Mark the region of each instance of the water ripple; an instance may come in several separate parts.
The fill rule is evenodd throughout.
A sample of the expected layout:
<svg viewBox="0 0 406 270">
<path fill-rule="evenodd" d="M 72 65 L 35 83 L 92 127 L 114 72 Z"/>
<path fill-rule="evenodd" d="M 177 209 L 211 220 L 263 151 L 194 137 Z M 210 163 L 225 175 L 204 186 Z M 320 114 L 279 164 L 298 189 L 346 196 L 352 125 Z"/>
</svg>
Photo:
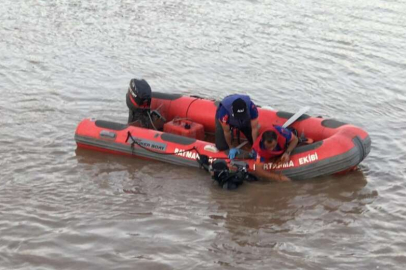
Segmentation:
<svg viewBox="0 0 406 270">
<path fill-rule="evenodd" d="M 133 269 L 135 264 L 139 269 L 323 269 L 327 268 L 400 269 L 404 262 L 405 178 L 405 94 L 406 76 L 404 18 L 405 3 L 398 1 L 327 1 L 320 3 L 289 1 L 137 1 L 18 1 L 5 0 L 1 9 L 0 42 L 0 150 L 1 154 L 0 223 L 0 258 L 5 269 L 93 269 L 108 268 Z M 76 126 L 85 116 L 125 123 L 128 111 L 124 98 L 131 77 L 145 77 L 155 91 L 194 94 L 218 99 L 235 92 L 248 93 L 257 104 L 293 112 L 304 106 L 311 106 L 310 115 L 341 120 L 367 129 L 373 143 L 371 153 L 356 171 L 345 176 L 329 176 L 297 183 L 249 182 L 233 193 L 220 189 L 205 172 L 159 163 L 77 149 L 73 138 Z"/>
</svg>

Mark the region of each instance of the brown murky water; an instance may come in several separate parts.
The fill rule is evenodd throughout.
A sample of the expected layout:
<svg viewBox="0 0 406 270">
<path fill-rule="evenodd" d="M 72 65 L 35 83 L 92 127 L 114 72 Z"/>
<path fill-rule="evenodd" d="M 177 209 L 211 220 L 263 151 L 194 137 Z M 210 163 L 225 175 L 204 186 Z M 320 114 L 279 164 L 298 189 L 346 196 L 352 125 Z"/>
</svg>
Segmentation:
<svg viewBox="0 0 406 270">
<path fill-rule="evenodd" d="M 406 164 L 406 94 L 406 2 L 398 0 L 388 1 L 238 1 L 141 1 L 119 0 L 84 1 L 75 0 L 41 1 L 3 0 L 0 9 L 0 269 L 403 269 L 406 261 Z M 248 182 L 234 193 L 222 190 L 202 171 L 154 162 L 109 155 L 77 149 L 73 138 L 76 125 L 85 117 L 124 122 L 128 119 L 124 96 L 131 77 L 145 77 L 156 91 L 199 95 L 216 99 L 235 92 L 248 92 L 256 103 L 293 112 L 304 106 L 312 106 L 309 114 L 334 118 L 360 126 L 369 132 L 373 142 L 372 151 L 356 172 L 346 175 L 289 183 Z"/>
</svg>

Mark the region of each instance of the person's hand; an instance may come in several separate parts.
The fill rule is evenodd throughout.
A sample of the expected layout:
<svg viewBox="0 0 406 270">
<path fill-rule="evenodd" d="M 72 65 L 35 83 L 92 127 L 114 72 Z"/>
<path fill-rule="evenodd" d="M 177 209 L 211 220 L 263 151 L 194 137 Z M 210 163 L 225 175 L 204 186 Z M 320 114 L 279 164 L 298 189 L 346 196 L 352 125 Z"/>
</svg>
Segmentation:
<svg viewBox="0 0 406 270">
<path fill-rule="evenodd" d="M 249 159 L 254 159 L 255 154 L 255 150 L 251 150 L 251 152 L 249 154 Z"/>
<path fill-rule="evenodd" d="M 231 148 L 229 151 L 228 157 L 231 159 L 233 159 L 237 156 L 236 155 L 240 153 L 240 150 L 236 148 Z"/>
<path fill-rule="evenodd" d="M 279 178 L 279 181 L 284 182 L 286 181 L 287 182 L 292 180 L 288 177 L 282 174 L 281 174 Z"/>
<path fill-rule="evenodd" d="M 288 152 L 284 152 L 281 158 L 281 162 L 285 163 L 285 162 L 289 161 L 290 155 L 290 153 Z"/>
</svg>

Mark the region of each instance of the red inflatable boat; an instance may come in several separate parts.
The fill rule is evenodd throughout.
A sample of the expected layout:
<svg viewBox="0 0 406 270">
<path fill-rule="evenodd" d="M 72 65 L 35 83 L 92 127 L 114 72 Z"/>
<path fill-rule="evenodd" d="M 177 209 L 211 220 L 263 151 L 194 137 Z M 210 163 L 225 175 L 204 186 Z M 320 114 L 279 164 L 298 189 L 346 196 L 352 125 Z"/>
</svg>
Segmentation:
<svg viewBox="0 0 406 270">
<path fill-rule="evenodd" d="M 118 154 L 133 156 L 150 159 L 181 165 L 199 167 L 197 160 L 200 154 L 208 156 L 209 160 L 218 159 L 227 159 L 228 151 L 218 151 L 213 142 L 215 127 L 215 112 L 219 102 L 192 96 L 184 96 L 176 94 L 153 93 L 151 109 L 158 109 L 160 113 L 166 120 L 163 132 L 104 120 L 86 119 L 80 122 L 76 130 L 75 137 L 78 147 Z M 288 162 L 282 163 L 275 161 L 267 164 L 268 171 L 280 172 L 294 180 L 306 179 L 320 176 L 346 172 L 355 168 L 370 152 L 371 144 L 371 139 L 365 131 L 358 127 L 331 119 L 317 118 L 304 114 L 290 126 L 297 130 L 300 135 L 313 139 L 313 143 L 299 146 L 294 149 Z M 259 114 L 260 132 L 272 125 L 283 125 L 293 114 L 287 112 L 258 108 Z M 254 160 L 245 157 L 249 156 L 243 152 L 239 159 L 244 160 L 252 171 Z"/>
</svg>

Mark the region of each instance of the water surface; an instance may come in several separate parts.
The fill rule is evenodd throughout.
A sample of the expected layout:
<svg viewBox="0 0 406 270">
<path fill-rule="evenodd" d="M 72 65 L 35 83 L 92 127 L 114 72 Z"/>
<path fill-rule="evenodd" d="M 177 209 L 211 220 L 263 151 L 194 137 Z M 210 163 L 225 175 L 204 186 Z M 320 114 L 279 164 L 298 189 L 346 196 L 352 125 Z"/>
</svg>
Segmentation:
<svg viewBox="0 0 406 270">
<path fill-rule="evenodd" d="M 0 8 L 0 235 L 0 269 L 350 269 L 402 269 L 406 261 L 405 197 L 406 153 L 405 95 L 406 75 L 406 4 L 402 1 L 274 1 L 180 1 L 80 0 L 60 1 L 4 0 Z M 250 182 L 234 192 L 222 191 L 204 172 L 194 169 L 76 149 L 74 134 L 77 124 L 86 117 L 122 122 L 127 120 L 125 94 L 129 80 L 134 77 L 144 77 L 155 91 L 199 95 L 211 98 L 220 98 L 232 93 L 248 93 L 256 103 L 294 112 L 305 106 L 311 106 L 310 115 L 333 118 L 359 126 L 369 132 L 373 142 L 372 151 L 356 172 L 343 176 L 331 176 L 291 183 Z"/>
</svg>

